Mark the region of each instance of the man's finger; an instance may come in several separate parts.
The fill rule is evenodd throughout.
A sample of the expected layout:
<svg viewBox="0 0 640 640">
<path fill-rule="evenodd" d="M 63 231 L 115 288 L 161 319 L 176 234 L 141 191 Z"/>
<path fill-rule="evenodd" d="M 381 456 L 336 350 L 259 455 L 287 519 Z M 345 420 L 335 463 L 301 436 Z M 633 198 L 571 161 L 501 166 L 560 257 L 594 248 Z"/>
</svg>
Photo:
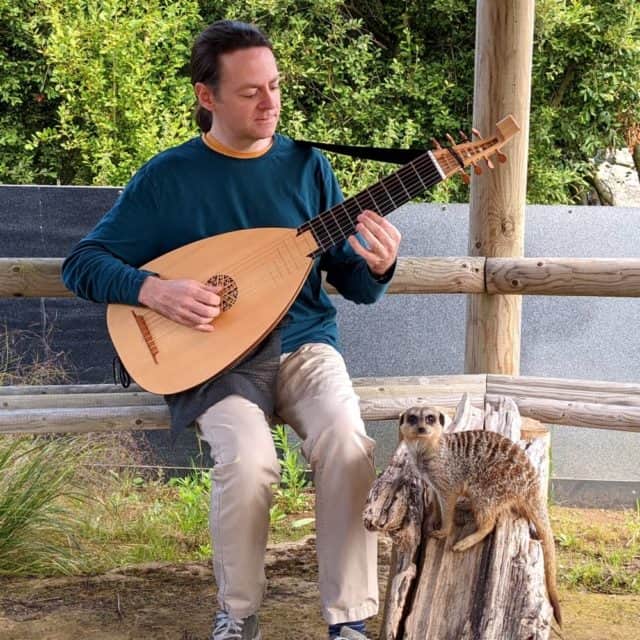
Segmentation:
<svg viewBox="0 0 640 640">
<path fill-rule="evenodd" d="M 356 253 L 362 257 L 370 264 L 379 260 L 379 257 L 367 248 L 363 246 L 356 236 L 351 236 L 347 239 L 349 243 Z"/>
<path fill-rule="evenodd" d="M 380 256 L 387 253 L 391 248 L 391 242 L 388 237 L 384 238 L 377 236 L 365 226 L 358 225 L 358 230 L 366 241 L 371 251 Z"/>
<path fill-rule="evenodd" d="M 185 309 L 190 315 L 196 318 L 201 318 L 203 323 L 217 317 L 220 313 L 220 307 L 216 305 L 208 305 L 195 301 Z"/>
<path fill-rule="evenodd" d="M 373 251 L 380 247 L 380 252 L 383 247 L 386 252 L 391 252 L 395 250 L 395 241 L 386 231 L 386 230 L 376 223 L 370 220 L 367 220 L 363 222 L 359 222 L 356 228 L 363 236 L 371 246 Z"/>
<path fill-rule="evenodd" d="M 199 331 L 206 332 L 211 332 L 215 330 L 214 324 L 210 322 L 211 323 L 206 323 L 197 325 L 193 327 L 195 329 Z"/>
<path fill-rule="evenodd" d="M 222 287 L 218 286 L 214 287 L 210 285 L 205 285 L 201 288 L 196 289 L 193 296 L 196 301 L 212 306 L 219 306 L 221 302 L 221 298 L 219 294 L 222 290 Z"/>
<path fill-rule="evenodd" d="M 362 221 L 367 220 L 374 222 L 386 232 L 398 245 L 401 239 L 401 235 L 399 231 L 388 219 L 381 216 L 375 212 L 370 210 L 365 210 L 359 215 L 364 217 Z M 359 216 L 357 220 L 361 220 Z"/>
</svg>

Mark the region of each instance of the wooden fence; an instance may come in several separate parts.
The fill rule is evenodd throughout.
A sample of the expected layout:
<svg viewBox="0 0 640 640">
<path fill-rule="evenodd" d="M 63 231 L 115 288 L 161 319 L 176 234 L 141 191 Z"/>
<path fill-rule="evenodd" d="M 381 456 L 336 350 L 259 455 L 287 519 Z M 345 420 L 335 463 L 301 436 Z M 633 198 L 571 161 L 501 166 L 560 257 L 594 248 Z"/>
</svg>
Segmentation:
<svg viewBox="0 0 640 640">
<path fill-rule="evenodd" d="M 640 297 L 640 259 L 568 258 L 406 257 L 399 259 L 397 271 L 388 291 L 393 294 L 483 293 L 494 294 Z M 0 258 L 0 297 L 70 297 L 74 295 L 64 287 L 59 277 L 63 258 Z"/>
<path fill-rule="evenodd" d="M 426 402 L 452 408 L 456 406 L 463 392 L 470 393 L 473 405 L 481 409 L 505 395 L 513 397 L 522 416 L 548 423 L 640 432 L 640 384 L 485 374 L 353 379 L 360 398 L 363 418 L 367 420 L 395 420 L 401 410 L 413 404 Z M 513 258 L 455 257 L 431 258 L 400 257 L 396 274 L 389 288 L 391 294 L 464 293 L 607 296 L 640 296 L 640 259 Z M 107 384 L 102 385 L 6 386 L 0 388 L 0 433 L 82 432 L 89 431 L 169 428 L 169 413 L 161 397 L 134 387 L 127 390 Z M 0 297 L 72 297 L 60 280 L 61 258 L 0 258 Z"/>
</svg>

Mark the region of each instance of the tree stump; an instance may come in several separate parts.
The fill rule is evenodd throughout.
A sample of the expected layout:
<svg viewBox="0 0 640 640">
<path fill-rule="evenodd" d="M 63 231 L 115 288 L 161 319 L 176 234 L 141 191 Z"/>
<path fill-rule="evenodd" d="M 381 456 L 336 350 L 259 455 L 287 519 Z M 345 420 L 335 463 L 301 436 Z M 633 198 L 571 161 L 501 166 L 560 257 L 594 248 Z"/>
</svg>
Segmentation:
<svg viewBox="0 0 640 640">
<path fill-rule="evenodd" d="M 365 524 L 368 529 L 383 532 L 392 537 L 393 547 L 380 640 L 548 640 L 551 630 L 552 610 L 547 598 L 541 544 L 530 536 L 529 524 L 523 519 L 509 516 L 500 519 L 494 531 L 476 546 L 462 553 L 445 550 L 444 541 L 427 536 L 434 527 L 433 495 L 415 468 L 404 443 L 400 443 L 388 466 L 372 486 L 364 513 Z M 521 420 L 516 404 L 510 399 L 502 398 L 496 403 L 486 405 L 484 416 L 470 405 L 469 397 L 465 393 L 447 430 L 454 431 L 479 428 L 496 431 L 521 444 L 544 480 L 548 475 L 548 440 L 537 438 L 530 442 L 521 440 Z M 457 506 L 455 540 L 460 539 L 475 530 L 473 517 L 461 500 Z"/>
</svg>

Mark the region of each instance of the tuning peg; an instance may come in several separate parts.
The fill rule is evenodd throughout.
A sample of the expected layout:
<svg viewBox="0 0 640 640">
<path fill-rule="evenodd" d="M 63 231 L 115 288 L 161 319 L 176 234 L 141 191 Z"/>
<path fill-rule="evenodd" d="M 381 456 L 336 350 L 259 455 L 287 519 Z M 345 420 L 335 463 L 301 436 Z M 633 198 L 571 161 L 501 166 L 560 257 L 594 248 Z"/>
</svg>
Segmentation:
<svg viewBox="0 0 640 640">
<path fill-rule="evenodd" d="M 501 151 L 499 150 L 495 152 L 498 158 L 499 162 L 503 164 L 507 162 L 507 156 Z"/>
<path fill-rule="evenodd" d="M 461 172 L 463 182 L 467 185 L 469 185 L 471 180 L 470 179 L 469 175 L 467 175 L 467 173 L 461 169 L 460 170 L 460 174 Z"/>
<path fill-rule="evenodd" d="M 437 139 L 433 138 L 432 137 L 431 141 L 434 147 L 434 149 L 438 150 L 442 150 L 442 147 Z"/>
<path fill-rule="evenodd" d="M 459 133 L 463 142 L 468 142 L 470 141 L 468 137 L 464 131 L 460 130 Z"/>
<path fill-rule="evenodd" d="M 475 174 L 477 175 L 481 175 L 482 173 L 482 168 L 475 162 L 470 163 L 472 164 L 474 171 Z"/>
<path fill-rule="evenodd" d="M 454 146 L 457 144 L 456 142 L 449 133 L 446 133 L 445 135 L 449 142 Z"/>
<path fill-rule="evenodd" d="M 472 128 L 472 132 L 476 137 L 481 138 L 483 137 L 479 130 L 475 128 Z"/>
<path fill-rule="evenodd" d="M 485 160 L 487 165 L 490 170 L 492 170 L 496 167 L 495 166 L 491 160 L 489 159 L 491 158 L 486 157 Z"/>
</svg>

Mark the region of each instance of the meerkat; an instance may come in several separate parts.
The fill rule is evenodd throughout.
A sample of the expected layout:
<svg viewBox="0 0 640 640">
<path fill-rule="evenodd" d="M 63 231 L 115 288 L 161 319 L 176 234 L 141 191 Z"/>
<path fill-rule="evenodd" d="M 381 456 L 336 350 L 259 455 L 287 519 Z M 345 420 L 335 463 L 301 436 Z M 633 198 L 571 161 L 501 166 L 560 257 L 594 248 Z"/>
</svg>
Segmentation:
<svg viewBox="0 0 640 640">
<path fill-rule="evenodd" d="M 495 432 L 478 430 L 445 433 L 443 429 L 447 419 L 443 413 L 431 407 L 413 407 L 400 415 L 400 429 L 418 470 L 435 492 L 440 513 L 441 527 L 431 532 L 431 536 L 440 539 L 447 539 L 447 547 L 459 552 L 467 550 L 482 540 L 494 529 L 498 516 L 505 511 L 510 511 L 527 519 L 534 524 L 542 546 L 547 590 L 556 621 L 561 625 L 561 613 L 556 583 L 556 562 L 554 542 L 545 501 L 542 494 L 537 472 L 522 448 L 509 439 Z M 461 496 L 467 497 L 478 529 L 451 547 L 449 540 L 453 530 L 456 501 Z"/>
</svg>

